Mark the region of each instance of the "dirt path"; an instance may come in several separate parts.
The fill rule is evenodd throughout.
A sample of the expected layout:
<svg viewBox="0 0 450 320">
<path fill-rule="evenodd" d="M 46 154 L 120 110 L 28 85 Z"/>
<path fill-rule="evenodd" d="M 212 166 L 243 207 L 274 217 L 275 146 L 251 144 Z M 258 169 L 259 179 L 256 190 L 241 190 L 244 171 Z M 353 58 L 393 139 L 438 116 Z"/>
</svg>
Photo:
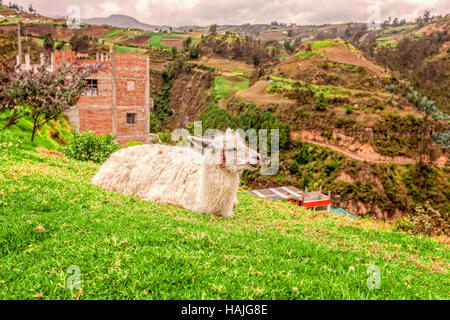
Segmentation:
<svg viewBox="0 0 450 320">
<path fill-rule="evenodd" d="M 375 152 L 371 146 L 362 145 L 360 150 L 363 149 L 363 154 L 359 154 L 355 152 L 350 151 L 338 146 L 322 141 L 317 141 L 316 135 L 308 131 L 303 130 L 301 131 L 295 131 L 291 132 L 291 138 L 294 140 L 300 139 L 305 142 L 329 148 L 335 151 L 345 155 L 353 159 L 360 161 L 365 161 L 378 164 L 386 164 L 393 163 L 403 165 L 410 164 L 414 164 L 417 162 L 415 160 L 410 158 L 404 157 L 391 157 L 382 155 Z M 443 155 L 435 161 L 435 165 L 439 167 L 446 167 L 446 163 L 448 162 L 448 158 Z"/>
</svg>

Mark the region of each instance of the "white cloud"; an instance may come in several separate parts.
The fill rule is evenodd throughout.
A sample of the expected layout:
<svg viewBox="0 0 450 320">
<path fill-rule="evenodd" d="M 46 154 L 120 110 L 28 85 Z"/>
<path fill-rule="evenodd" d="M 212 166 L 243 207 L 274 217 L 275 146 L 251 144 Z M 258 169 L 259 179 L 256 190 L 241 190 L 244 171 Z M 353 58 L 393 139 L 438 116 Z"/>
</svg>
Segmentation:
<svg viewBox="0 0 450 320">
<path fill-rule="evenodd" d="M 117 5 L 113 3 L 107 2 L 101 4 L 100 5 L 102 9 L 103 14 L 108 15 L 120 12 L 121 10 L 121 8 Z"/>
<path fill-rule="evenodd" d="M 162 25 L 169 24 L 174 26 L 187 25 L 210 25 L 214 23 L 224 24 L 261 23 L 268 23 L 273 20 L 303 24 L 317 24 L 356 21 L 364 22 L 368 19 L 367 8 L 372 5 L 379 4 L 381 11 L 381 19 L 385 19 L 389 16 L 403 18 L 411 20 L 428 8 L 434 14 L 447 14 L 450 10 L 450 1 L 446 0 L 326 0 L 228 0 L 224 1 L 198 0 L 94 0 L 33 0 L 33 5 L 41 13 L 45 15 L 65 15 L 67 6 L 75 4 L 80 6 L 82 18 L 105 16 L 115 13 L 130 15 L 145 23 Z M 27 8 L 30 0 L 11 0 Z"/>
</svg>

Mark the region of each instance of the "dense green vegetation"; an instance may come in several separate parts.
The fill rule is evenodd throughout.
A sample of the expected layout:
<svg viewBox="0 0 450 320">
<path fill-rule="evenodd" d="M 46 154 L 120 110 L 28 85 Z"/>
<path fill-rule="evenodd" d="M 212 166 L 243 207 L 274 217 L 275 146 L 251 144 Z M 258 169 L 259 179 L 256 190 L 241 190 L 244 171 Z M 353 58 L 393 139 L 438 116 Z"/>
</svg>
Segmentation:
<svg viewBox="0 0 450 320">
<path fill-rule="evenodd" d="M 156 93 L 154 97 L 155 109 L 150 118 L 150 131 L 154 133 L 162 131 L 164 126 L 170 119 L 171 113 L 169 106 L 170 100 L 170 91 L 173 85 L 175 78 L 174 72 L 172 68 L 168 67 L 161 74 L 163 81 L 163 85 L 162 90 Z"/>
<path fill-rule="evenodd" d="M 72 136 L 66 145 L 62 147 L 62 152 L 67 156 L 76 160 L 91 161 L 98 163 L 102 163 L 108 159 L 110 155 L 119 149 L 119 145 L 114 140 L 114 135 L 106 135 L 100 136 L 89 130 L 79 133 L 75 126 L 72 131 Z"/>
<path fill-rule="evenodd" d="M 199 117 L 199 120 L 202 121 L 202 125 L 203 131 L 210 129 L 226 130 L 227 128 L 248 130 L 249 129 L 253 129 L 257 132 L 261 129 L 268 129 L 268 141 L 270 144 L 271 138 L 271 129 L 279 129 L 279 145 L 280 149 L 285 149 L 289 148 L 291 142 L 290 131 L 290 126 L 282 123 L 274 116 L 272 111 L 259 109 L 254 104 L 246 104 L 241 106 L 242 109 L 240 114 L 236 116 L 231 115 L 227 110 L 221 108 L 216 105 L 212 105 L 205 110 Z"/>
</svg>

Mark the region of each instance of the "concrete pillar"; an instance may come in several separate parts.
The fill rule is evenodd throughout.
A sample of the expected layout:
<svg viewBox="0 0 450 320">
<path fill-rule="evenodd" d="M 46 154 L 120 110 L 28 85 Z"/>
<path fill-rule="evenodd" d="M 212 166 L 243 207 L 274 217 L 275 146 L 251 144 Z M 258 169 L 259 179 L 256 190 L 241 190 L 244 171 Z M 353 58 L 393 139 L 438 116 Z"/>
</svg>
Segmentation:
<svg viewBox="0 0 450 320">
<path fill-rule="evenodd" d="M 27 53 L 25 53 L 25 67 L 27 71 L 31 69 L 30 59 L 30 55 L 27 51 Z"/>
<path fill-rule="evenodd" d="M 55 70 L 55 56 L 54 52 L 51 52 L 50 63 L 50 68 L 51 72 L 54 72 Z"/>
<path fill-rule="evenodd" d="M 146 122 L 147 120 L 146 128 L 146 132 L 150 134 L 150 116 L 151 118 L 150 109 L 150 73 L 149 75 L 150 69 L 149 71 L 150 60 L 149 55 L 146 55 L 146 71 L 145 82 L 146 88 L 145 92 L 146 96 Z"/>
<path fill-rule="evenodd" d="M 116 57 L 115 53 L 114 46 L 110 46 L 111 66 L 111 70 L 112 90 L 112 98 L 113 118 L 113 133 L 116 137 L 117 135 L 117 111 L 116 90 Z"/>
<path fill-rule="evenodd" d="M 21 65 L 22 63 L 22 56 L 21 39 L 21 30 L 20 23 L 19 21 L 17 25 L 18 35 L 18 65 Z"/>
</svg>

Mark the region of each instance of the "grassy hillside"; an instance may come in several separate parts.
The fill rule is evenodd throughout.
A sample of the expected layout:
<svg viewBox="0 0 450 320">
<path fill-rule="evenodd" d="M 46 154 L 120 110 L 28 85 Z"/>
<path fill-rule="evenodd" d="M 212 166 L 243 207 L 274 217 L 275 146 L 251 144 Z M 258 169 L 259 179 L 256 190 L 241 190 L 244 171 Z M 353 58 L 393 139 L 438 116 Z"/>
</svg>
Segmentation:
<svg viewBox="0 0 450 320">
<path fill-rule="evenodd" d="M 130 196 L 115 194 L 90 185 L 89 180 L 97 170 L 97 165 L 68 159 L 56 152 L 32 148 L 13 134 L 1 134 L 0 146 L 0 299 L 92 299 L 96 298 L 123 299 L 391 299 L 448 299 L 448 248 L 436 239 L 412 236 L 393 230 L 385 223 L 306 211 L 287 203 L 258 199 L 242 190 L 238 195 L 239 204 L 235 209 L 235 218 L 227 220 L 203 215 L 171 205 L 158 205 Z M 367 268 L 373 264 L 381 268 L 381 290 L 368 290 L 367 285 Z M 81 271 L 81 290 L 68 290 L 66 284 L 68 266 L 77 265 Z"/>
</svg>

